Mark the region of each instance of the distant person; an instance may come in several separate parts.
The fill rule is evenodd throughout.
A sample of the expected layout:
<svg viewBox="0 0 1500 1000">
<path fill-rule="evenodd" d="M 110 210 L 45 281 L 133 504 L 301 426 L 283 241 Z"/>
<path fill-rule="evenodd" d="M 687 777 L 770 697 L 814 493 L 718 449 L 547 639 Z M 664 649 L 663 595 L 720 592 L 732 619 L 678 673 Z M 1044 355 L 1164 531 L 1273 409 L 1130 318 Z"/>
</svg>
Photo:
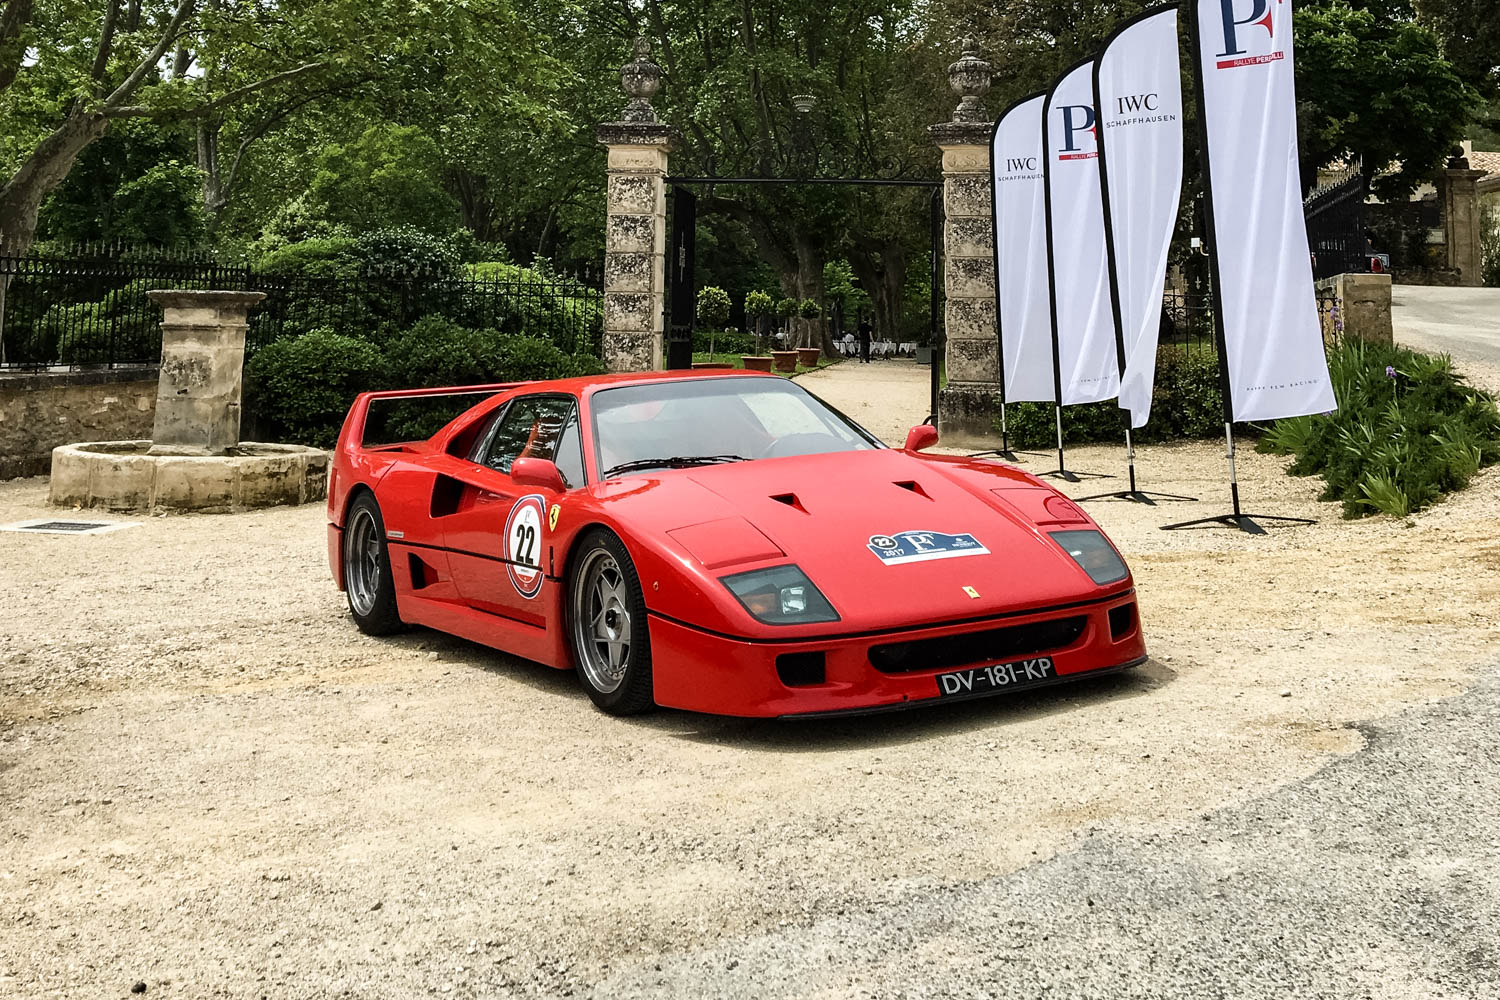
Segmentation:
<svg viewBox="0 0 1500 1000">
<path fill-rule="evenodd" d="M 857 328 L 859 348 L 861 363 L 868 363 L 870 359 L 870 349 L 872 334 L 872 326 L 868 321 L 862 318 Z"/>
</svg>

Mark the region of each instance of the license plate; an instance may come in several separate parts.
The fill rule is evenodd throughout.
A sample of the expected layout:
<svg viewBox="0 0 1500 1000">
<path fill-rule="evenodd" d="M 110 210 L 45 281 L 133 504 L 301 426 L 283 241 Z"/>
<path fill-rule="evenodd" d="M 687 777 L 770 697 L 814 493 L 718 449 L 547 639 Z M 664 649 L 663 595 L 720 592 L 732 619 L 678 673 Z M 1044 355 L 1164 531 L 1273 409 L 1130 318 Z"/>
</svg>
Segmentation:
<svg viewBox="0 0 1500 1000">
<path fill-rule="evenodd" d="M 1057 675 L 1053 660 L 1049 657 L 1039 657 L 1014 662 L 939 674 L 936 678 L 940 697 L 949 697 L 979 694 L 1002 690 L 1020 689 L 1054 680 Z"/>
</svg>

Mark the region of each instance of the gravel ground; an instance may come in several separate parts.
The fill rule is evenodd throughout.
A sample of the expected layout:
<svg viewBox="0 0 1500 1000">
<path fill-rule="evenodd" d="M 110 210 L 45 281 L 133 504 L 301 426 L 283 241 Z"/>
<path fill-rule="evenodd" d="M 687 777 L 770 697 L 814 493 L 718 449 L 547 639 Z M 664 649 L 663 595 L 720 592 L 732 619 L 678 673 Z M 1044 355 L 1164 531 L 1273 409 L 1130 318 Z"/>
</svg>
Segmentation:
<svg viewBox="0 0 1500 1000">
<path fill-rule="evenodd" d="M 1416 880 L 1379 881 L 1409 865 L 1372 845 L 1440 838 L 1476 866 L 1495 830 L 1479 811 L 1404 815 L 1339 803 L 1317 813 L 1296 797 L 1379 732 L 1360 724 L 1465 691 L 1500 649 L 1500 476 L 1491 470 L 1463 495 L 1407 521 L 1342 522 L 1309 481 L 1284 477 L 1280 460 L 1243 451 L 1241 473 L 1251 508 L 1321 519 L 1258 539 L 1223 530 L 1160 533 L 1163 521 L 1218 511 L 1224 490 L 1221 448 L 1205 444 L 1141 450 L 1143 483 L 1209 501 L 1152 508 L 1113 502 L 1093 506 L 1135 569 L 1153 662 L 1126 676 L 983 702 L 830 723 L 743 722 L 666 711 L 624 722 L 594 712 L 573 677 L 426 631 L 378 641 L 359 635 L 326 575 L 320 506 L 235 515 L 145 518 L 141 526 L 97 537 L 0 536 L 0 988 L 21 997 L 115 997 L 144 982 L 150 996 L 554 996 L 599 991 L 756 994 L 745 977 L 704 978 L 703 962 L 769 962 L 767 994 L 832 996 L 964 993 L 967 980 L 917 976 L 917 970 L 1015 956 L 1003 902 L 1030 885 L 1038 928 L 1066 925 L 1077 895 L 1052 898 L 1044 880 L 1088 878 L 1114 921 L 1085 935 L 1122 975 L 1147 967 L 1118 929 L 1136 920 L 1222 931 L 1240 911 L 1181 888 L 1207 884 L 1188 862 L 1147 866 L 1154 844 L 1193 845 L 1209 820 L 1256 834 L 1284 801 L 1308 850 L 1261 916 L 1358 940 L 1368 913 L 1404 914 L 1419 896 L 1456 920 L 1482 916 L 1435 866 Z M 1323 972 L 1306 980 L 1246 925 L 1257 974 L 1292 995 L 1401 996 L 1419 980 L 1408 956 L 1342 949 L 1305 953 Z M 924 370 L 891 362 L 807 375 L 806 384 L 895 440 L 926 412 Z M 847 919 L 888 927 L 817 977 L 777 942 L 836 935 Z M 1017 988 L 1052 977 L 1066 995 L 1094 989 L 1064 951 L 1041 946 Z M 42 479 L 0 483 L 0 523 L 50 515 Z M 1371 838 L 1341 860 L 1352 876 L 1338 892 L 1300 888 L 1299 874 L 1330 864 L 1337 844 L 1365 830 Z M 1482 765 L 1458 731 L 1433 749 L 1432 781 Z M 1179 940 L 1155 960 L 1201 973 L 1226 942 Z M 1118 447 L 1070 451 L 1076 468 L 1121 472 Z M 1456 996 L 1486 996 L 1476 976 L 1434 980 Z M 981 936 L 940 918 L 946 907 L 969 907 Z M 1216 995 L 1185 978 L 1155 995 Z"/>
<path fill-rule="evenodd" d="M 616 972 L 589 995 L 600 997 L 810 996 L 1155 998 L 1166 997 L 1448 998 L 1500 996 L 1500 797 L 1500 749 L 1493 736 L 1500 713 L 1500 672 L 1490 671 L 1478 686 L 1464 695 L 1361 728 L 1366 748 L 1253 803 L 1213 812 L 1163 835 L 1126 836 L 1090 828 L 1073 851 L 1005 876 L 902 895 L 799 926 L 718 944 Z"/>
</svg>

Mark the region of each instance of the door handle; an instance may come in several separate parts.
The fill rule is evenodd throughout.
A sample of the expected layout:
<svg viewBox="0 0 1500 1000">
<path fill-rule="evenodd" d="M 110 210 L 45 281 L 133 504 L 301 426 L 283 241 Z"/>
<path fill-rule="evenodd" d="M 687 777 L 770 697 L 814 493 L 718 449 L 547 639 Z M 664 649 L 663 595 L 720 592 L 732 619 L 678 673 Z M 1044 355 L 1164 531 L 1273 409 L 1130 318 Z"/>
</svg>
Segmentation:
<svg viewBox="0 0 1500 1000">
<path fill-rule="evenodd" d="M 514 500 L 514 496 L 493 491 L 483 488 L 479 488 L 477 496 L 479 501 L 485 503 L 510 502 Z"/>
</svg>

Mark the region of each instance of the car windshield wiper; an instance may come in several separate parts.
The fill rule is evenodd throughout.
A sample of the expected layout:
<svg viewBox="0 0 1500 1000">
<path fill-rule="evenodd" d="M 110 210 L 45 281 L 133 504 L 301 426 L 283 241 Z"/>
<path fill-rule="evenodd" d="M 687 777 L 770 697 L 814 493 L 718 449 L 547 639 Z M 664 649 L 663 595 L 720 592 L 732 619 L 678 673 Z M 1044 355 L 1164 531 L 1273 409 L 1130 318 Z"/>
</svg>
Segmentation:
<svg viewBox="0 0 1500 1000">
<path fill-rule="evenodd" d="M 603 474 L 603 478 L 609 478 L 619 473 L 652 468 L 677 468 L 743 461 L 749 461 L 745 457 L 732 454 L 715 455 L 680 456 L 665 458 L 648 458 L 629 461 L 612 467 Z"/>
</svg>

